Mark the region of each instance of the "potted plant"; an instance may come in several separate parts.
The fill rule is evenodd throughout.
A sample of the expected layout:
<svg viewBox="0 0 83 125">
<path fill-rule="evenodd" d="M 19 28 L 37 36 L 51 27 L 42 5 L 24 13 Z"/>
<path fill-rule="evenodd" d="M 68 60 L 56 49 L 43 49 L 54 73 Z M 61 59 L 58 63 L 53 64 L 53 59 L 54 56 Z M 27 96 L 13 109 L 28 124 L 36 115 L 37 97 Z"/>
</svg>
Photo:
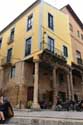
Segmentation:
<svg viewBox="0 0 83 125">
<path fill-rule="evenodd" d="M 32 105 L 32 100 L 29 100 L 27 103 L 26 107 L 30 109 L 31 109 Z"/>
</svg>

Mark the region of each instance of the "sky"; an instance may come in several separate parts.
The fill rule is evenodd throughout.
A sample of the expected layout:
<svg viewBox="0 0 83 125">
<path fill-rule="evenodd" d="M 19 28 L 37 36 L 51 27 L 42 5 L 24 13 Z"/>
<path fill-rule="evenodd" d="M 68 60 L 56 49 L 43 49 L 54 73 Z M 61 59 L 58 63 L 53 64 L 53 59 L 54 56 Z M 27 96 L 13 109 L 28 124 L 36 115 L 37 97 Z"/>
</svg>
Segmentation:
<svg viewBox="0 0 83 125">
<path fill-rule="evenodd" d="M 37 0 L 0 0 L 0 31 L 6 26 L 14 19 L 21 13 L 29 6 L 35 1 Z M 83 23 L 83 11 L 82 13 L 83 9 L 83 0 L 43 0 L 51 4 L 57 8 L 59 9 L 68 4 L 70 4 L 73 9 Z"/>
</svg>

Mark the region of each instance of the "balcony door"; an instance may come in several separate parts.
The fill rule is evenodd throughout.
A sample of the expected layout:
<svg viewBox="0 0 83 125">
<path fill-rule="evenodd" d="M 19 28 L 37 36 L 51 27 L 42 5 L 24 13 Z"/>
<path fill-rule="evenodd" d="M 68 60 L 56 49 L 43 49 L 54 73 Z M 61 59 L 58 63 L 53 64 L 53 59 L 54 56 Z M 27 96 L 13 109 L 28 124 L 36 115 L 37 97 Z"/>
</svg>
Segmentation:
<svg viewBox="0 0 83 125">
<path fill-rule="evenodd" d="M 76 56 L 77 62 L 78 64 L 82 64 L 81 54 L 80 51 L 76 50 Z"/>
<path fill-rule="evenodd" d="M 48 36 L 48 50 L 50 50 L 53 54 L 54 52 L 54 39 L 52 39 L 52 38 Z"/>
<path fill-rule="evenodd" d="M 8 48 L 7 57 L 7 61 L 8 63 L 11 62 L 12 52 L 12 48 L 10 48 L 9 50 Z"/>
<path fill-rule="evenodd" d="M 26 40 L 25 49 L 25 56 L 27 56 L 31 54 L 31 44 L 32 38 L 31 37 Z"/>
<path fill-rule="evenodd" d="M 27 99 L 29 102 L 29 100 L 33 101 L 33 87 L 28 87 L 27 92 Z"/>
</svg>

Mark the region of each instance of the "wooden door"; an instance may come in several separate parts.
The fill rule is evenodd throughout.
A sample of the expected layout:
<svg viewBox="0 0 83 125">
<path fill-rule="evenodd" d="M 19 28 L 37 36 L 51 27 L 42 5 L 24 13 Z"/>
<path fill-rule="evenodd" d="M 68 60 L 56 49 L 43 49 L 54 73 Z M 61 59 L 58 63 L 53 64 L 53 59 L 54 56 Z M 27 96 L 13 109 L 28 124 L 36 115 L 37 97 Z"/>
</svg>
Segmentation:
<svg viewBox="0 0 83 125">
<path fill-rule="evenodd" d="M 27 99 L 28 101 L 31 100 L 33 101 L 33 87 L 28 87 L 27 94 Z"/>
</svg>

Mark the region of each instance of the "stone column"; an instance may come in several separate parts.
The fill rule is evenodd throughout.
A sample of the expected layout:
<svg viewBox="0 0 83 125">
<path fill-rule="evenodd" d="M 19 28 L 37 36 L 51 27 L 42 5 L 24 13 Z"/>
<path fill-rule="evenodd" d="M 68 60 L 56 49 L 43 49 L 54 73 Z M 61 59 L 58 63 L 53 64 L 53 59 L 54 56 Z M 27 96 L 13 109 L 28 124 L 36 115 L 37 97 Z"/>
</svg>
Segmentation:
<svg viewBox="0 0 83 125">
<path fill-rule="evenodd" d="M 68 98 L 70 101 L 71 97 L 71 92 L 70 79 L 70 75 L 71 74 L 67 73 L 67 81 L 68 93 Z"/>
<path fill-rule="evenodd" d="M 20 62 L 16 63 L 16 83 L 19 84 L 24 84 L 24 62 Z"/>
<path fill-rule="evenodd" d="M 4 87 L 4 69 L 0 67 L 0 89 Z"/>
<path fill-rule="evenodd" d="M 32 108 L 36 110 L 40 109 L 40 107 L 38 103 L 38 85 L 39 71 L 39 60 L 34 59 L 36 60 L 34 60 L 35 65 L 35 69 L 33 70 L 35 70 L 34 79 L 34 88 L 33 99 L 33 103 Z"/>
<path fill-rule="evenodd" d="M 82 79 L 81 83 L 82 91 L 81 89 L 82 100 L 83 98 L 83 72 L 81 72 L 81 81 Z"/>
<path fill-rule="evenodd" d="M 69 72 L 70 76 L 70 81 L 71 93 L 71 99 L 74 100 L 74 90 L 73 81 L 72 74 L 72 70 L 71 68 Z"/>
<path fill-rule="evenodd" d="M 58 68 L 54 67 L 53 70 L 53 104 L 52 109 L 54 110 L 56 106 L 57 101 L 56 96 L 57 98 L 57 93 L 56 80 L 57 76 L 56 75 L 56 69 Z"/>
<path fill-rule="evenodd" d="M 22 61 L 22 62 L 18 62 L 18 63 L 16 63 L 16 86 L 17 86 L 17 95 L 16 96 L 18 97 L 16 99 L 17 99 L 16 102 L 18 102 L 19 108 L 23 107 L 23 105 L 25 105 L 26 102 L 27 101 L 27 92 L 26 92 L 26 89 L 24 88 L 24 85 L 25 85 L 25 77 L 24 77 L 24 72 L 26 71 L 24 70 L 25 62 Z M 25 89 L 25 90 L 24 89 Z M 25 98 L 26 98 L 26 99 Z M 26 100 L 26 101 L 25 101 Z"/>
</svg>

